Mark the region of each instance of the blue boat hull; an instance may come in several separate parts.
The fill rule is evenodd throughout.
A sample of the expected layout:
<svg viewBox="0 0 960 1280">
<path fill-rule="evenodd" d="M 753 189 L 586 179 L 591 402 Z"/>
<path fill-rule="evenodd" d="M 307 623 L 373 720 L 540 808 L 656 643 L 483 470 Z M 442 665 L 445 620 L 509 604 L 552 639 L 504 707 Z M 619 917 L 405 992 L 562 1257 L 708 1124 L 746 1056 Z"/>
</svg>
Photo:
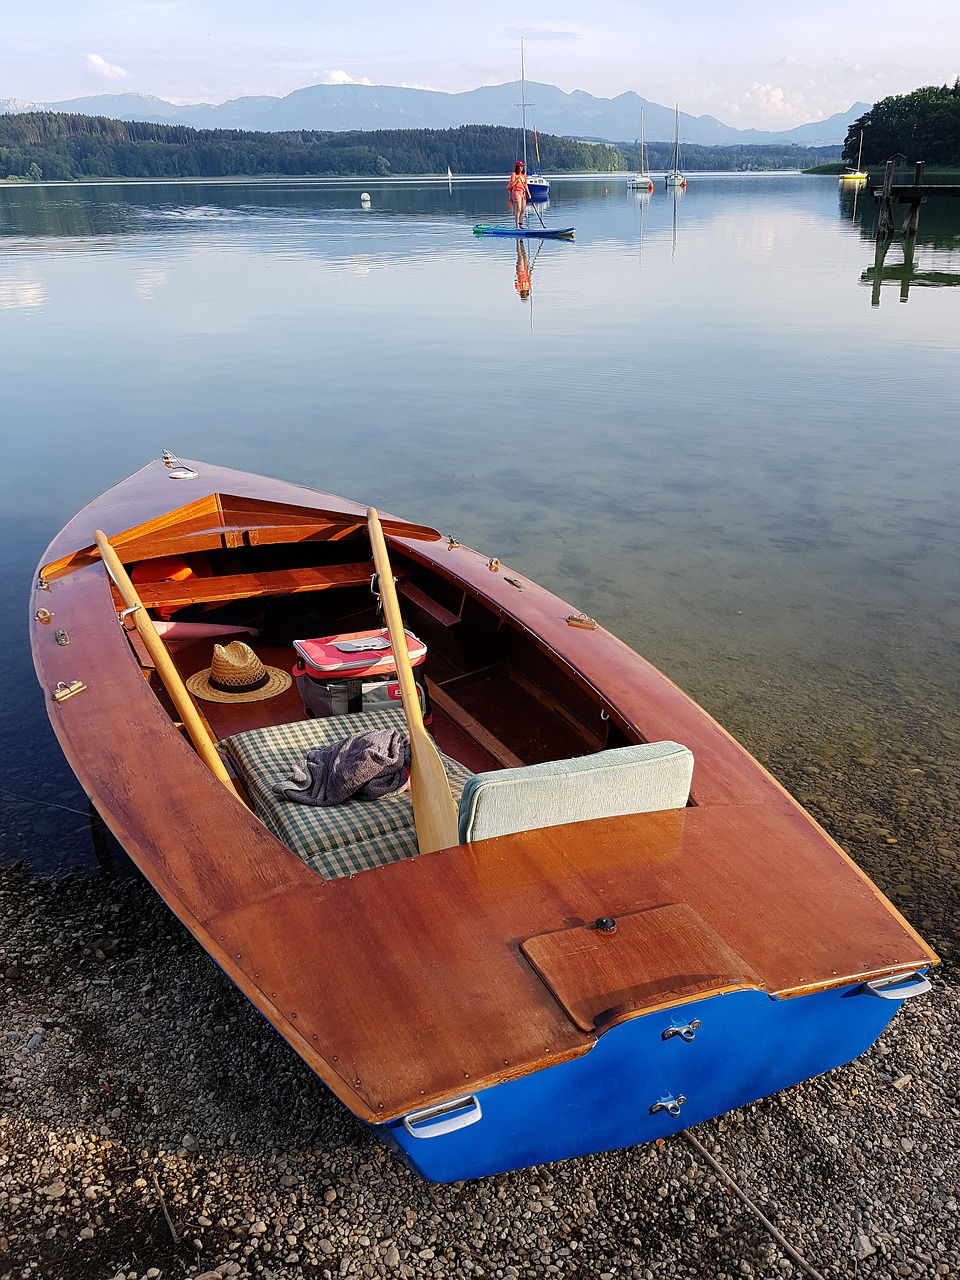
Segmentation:
<svg viewBox="0 0 960 1280">
<path fill-rule="evenodd" d="M 554 238 L 573 239 L 575 230 L 573 227 L 557 229 L 540 227 L 519 229 L 503 225 L 497 225 L 477 224 L 473 229 L 474 234 L 511 237 L 516 238 L 532 238 L 537 239 Z"/>
<path fill-rule="evenodd" d="M 736 991 L 629 1019 L 613 1027 L 582 1057 L 476 1093 L 464 1111 L 471 1124 L 433 1136 L 415 1136 L 401 1120 L 373 1128 L 421 1176 L 435 1182 L 452 1182 L 653 1141 L 737 1108 L 849 1062 L 872 1046 L 902 1002 L 875 997 L 864 984 L 856 985 L 780 1001 L 756 990 Z"/>
</svg>

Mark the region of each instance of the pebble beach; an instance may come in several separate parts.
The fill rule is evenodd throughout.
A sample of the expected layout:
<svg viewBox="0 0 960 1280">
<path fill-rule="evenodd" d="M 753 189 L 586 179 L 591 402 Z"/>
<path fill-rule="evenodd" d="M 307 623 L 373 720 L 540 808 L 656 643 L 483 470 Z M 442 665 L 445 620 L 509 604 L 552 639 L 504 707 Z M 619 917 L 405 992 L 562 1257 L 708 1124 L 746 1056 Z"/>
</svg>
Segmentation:
<svg viewBox="0 0 960 1280">
<path fill-rule="evenodd" d="M 115 847 L 112 874 L 40 880 L 18 866 L 0 873 L 0 1280 L 179 1280 L 186 1277 L 317 1277 L 564 1277 L 574 1280 L 820 1276 L 834 1278 L 960 1276 L 957 1211 L 960 1119 L 959 996 L 953 970 L 957 938 L 955 741 L 927 718 L 919 748 L 907 703 L 895 708 L 903 739 L 884 749 L 860 721 L 855 744 L 842 697 L 793 708 L 792 725 L 816 716 L 824 732 L 803 750 L 736 690 L 713 687 L 709 706 L 836 836 L 944 958 L 929 995 L 907 1002 L 875 1047 L 852 1064 L 659 1143 L 451 1186 L 432 1186 L 414 1176 L 335 1100 L 217 969 Z M 7 805 L 1 837 L 9 849 L 33 840 L 30 805 Z"/>
</svg>

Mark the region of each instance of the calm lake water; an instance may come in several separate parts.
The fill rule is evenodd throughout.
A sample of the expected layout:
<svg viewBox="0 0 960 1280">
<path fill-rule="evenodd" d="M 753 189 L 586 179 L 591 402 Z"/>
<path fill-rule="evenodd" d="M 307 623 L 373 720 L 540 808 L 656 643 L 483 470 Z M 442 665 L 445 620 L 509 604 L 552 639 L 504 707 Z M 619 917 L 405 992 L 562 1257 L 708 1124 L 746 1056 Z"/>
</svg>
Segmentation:
<svg viewBox="0 0 960 1280">
<path fill-rule="evenodd" d="M 49 731 L 26 644 L 26 594 L 48 539 L 88 500 L 162 451 L 305 482 L 437 527 L 527 573 L 602 621 L 688 689 L 777 771 L 894 762 L 905 751 L 913 768 L 955 778 L 960 706 L 957 629 L 960 618 L 960 201 L 927 202 L 911 271 L 896 240 L 886 257 L 887 282 L 874 289 L 873 199 L 839 190 L 835 178 L 693 174 L 686 193 L 638 199 L 619 177 L 555 180 L 545 223 L 576 228 L 575 243 L 528 241 L 532 293 L 519 296 L 516 242 L 473 236 L 475 221 L 506 221 L 504 181 L 198 183 L 0 187 L 0 334 L 3 440 L 0 506 L 10 586 L 0 606 L 7 675 L 0 728 L 1 857 L 46 872 L 94 866 L 85 802 Z M 942 812 L 928 837 L 951 868 L 956 831 Z M 819 801 L 841 826 L 842 785 Z"/>
</svg>

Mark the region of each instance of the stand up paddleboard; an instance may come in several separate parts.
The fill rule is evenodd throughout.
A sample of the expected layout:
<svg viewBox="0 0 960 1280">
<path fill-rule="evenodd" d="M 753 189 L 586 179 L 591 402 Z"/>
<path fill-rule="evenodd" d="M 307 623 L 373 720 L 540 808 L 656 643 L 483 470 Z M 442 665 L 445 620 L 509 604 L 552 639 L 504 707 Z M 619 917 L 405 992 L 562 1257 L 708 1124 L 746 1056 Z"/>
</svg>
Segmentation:
<svg viewBox="0 0 960 1280">
<path fill-rule="evenodd" d="M 575 229 L 571 227 L 559 229 L 547 228 L 518 229 L 512 226 L 479 224 L 472 227 L 475 235 L 488 235 L 521 238 L 530 238 L 543 239 L 548 238 L 573 239 Z"/>
</svg>

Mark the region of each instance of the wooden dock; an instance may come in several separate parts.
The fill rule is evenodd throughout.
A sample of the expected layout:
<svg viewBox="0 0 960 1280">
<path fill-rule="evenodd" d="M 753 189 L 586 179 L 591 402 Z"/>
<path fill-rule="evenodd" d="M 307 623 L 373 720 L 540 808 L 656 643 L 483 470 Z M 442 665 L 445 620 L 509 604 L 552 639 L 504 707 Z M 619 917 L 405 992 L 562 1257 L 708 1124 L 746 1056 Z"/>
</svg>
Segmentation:
<svg viewBox="0 0 960 1280">
<path fill-rule="evenodd" d="M 925 161 L 917 161 L 912 183 L 894 184 L 895 164 L 893 160 L 886 162 L 883 185 L 873 190 L 873 195 L 878 204 L 878 216 L 877 231 L 878 239 L 889 239 L 894 232 L 893 203 L 903 204 L 908 207 L 901 230 L 903 237 L 915 236 L 918 226 L 920 205 L 929 197 L 960 196 L 960 185 L 924 184 Z"/>
<path fill-rule="evenodd" d="M 873 269 L 863 272 L 862 283 L 872 283 L 872 306 L 879 306 L 882 283 L 895 282 L 900 283 L 900 302 L 907 302 L 910 284 L 925 285 L 935 287 L 960 283 L 960 278 L 939 273 L 917 273 L 914 267 L 914 256 L 921 204 L 929 197 L 960 196 L 960 185 L 925 184 L 924 179 L 925 161 L 916 162 L 912 183 L 894 183 L 895 161 L 886 162 L 883 184 L 872 191 L 878 206 L 875 259 Z M 885 257 L 895 231 L 893 208 L 894 203 L 907 206 L 900 230 L 904 260 L 901 267 L 885 267 Z"/>
</svg>

